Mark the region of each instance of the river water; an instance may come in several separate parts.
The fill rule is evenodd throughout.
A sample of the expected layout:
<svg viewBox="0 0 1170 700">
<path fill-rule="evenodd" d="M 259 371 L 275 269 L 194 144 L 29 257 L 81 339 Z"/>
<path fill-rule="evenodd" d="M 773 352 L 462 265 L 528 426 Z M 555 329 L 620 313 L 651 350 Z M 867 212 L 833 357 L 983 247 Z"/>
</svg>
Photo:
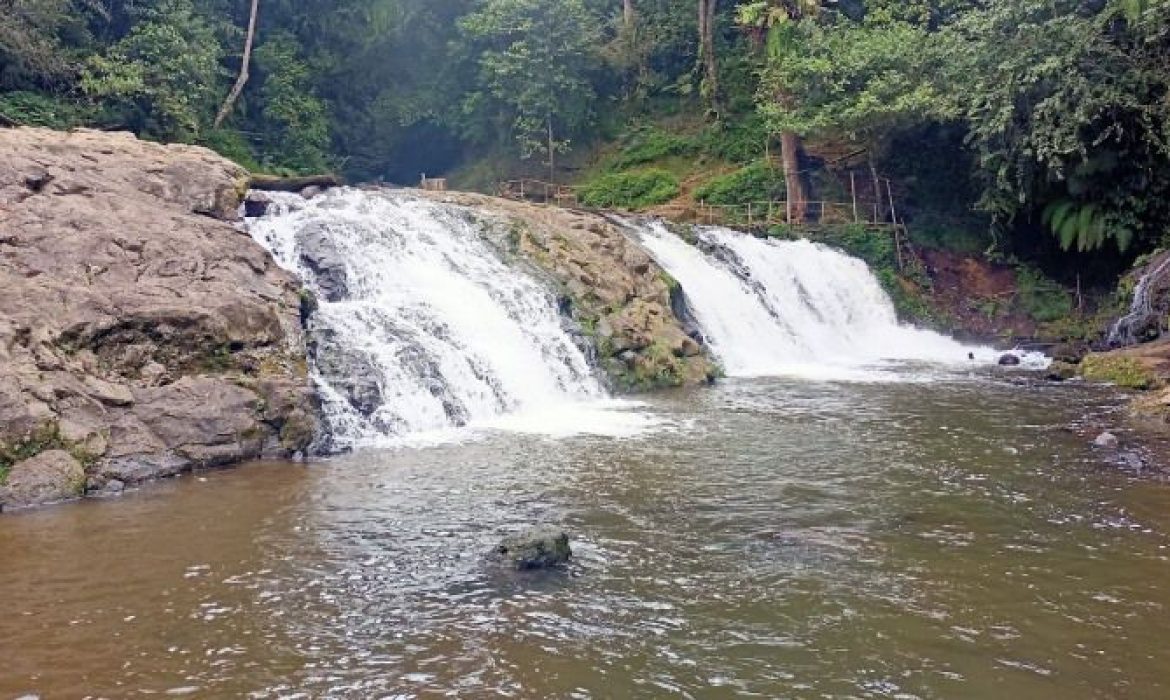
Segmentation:
<svg viewBox="0 0 1170 700">
<path fill-rule="evenodd" d="M 1021 387 L 996 378 L 902 372 L 899 382 L 856 383 L 737 378 L 712 388 L 663 393 L 623 409 L 643 427 L 622 437 L 489 431 L 431 447 L 364 451 L 312 465 L 263 464 L 165 482 L 109 501 L 92 501 L 0 518 L 0 697 L 412 698 L 417 697 L 616 698 L 646 697 L 941 698 L 1166 698 L 1170 691 L 1170 487 L 1110 468 L 1069 427 L 1089 411 L 1109 413 L 1117 399 L 1078 385 Z M 505 534 L 534 523 L 560 524 L 572 533 L 576 561 L 564 572 L 519 576 L 494 569 L 482 555 Z"/>
</svg>

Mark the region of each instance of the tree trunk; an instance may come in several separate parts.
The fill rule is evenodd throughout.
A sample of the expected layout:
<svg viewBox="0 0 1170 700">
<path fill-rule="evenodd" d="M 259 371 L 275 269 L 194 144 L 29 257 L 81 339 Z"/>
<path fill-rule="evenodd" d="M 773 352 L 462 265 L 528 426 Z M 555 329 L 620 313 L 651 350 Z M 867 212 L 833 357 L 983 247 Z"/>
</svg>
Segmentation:
<svg viewBox="0 0 1170 700">
<path fill-rule="evenodd" d="M 699 52 L 703 75 L 701 85 L 701 95 L 712 109 L 717 109 L 719 88 L 718 71 L 715 49 L 715 29 L 718 0 L 699 0 L 698 8 L 699 16 Z"/>
<path fill-rule="evenodd" d="M 623 18 L 625 26 L 628 28 L 633 26 L 635 19 L 635 9 L 633 0 L 623 0 Z"/>
<path fill-rule="evenodd" d="M 800 140 L 797 134 L 790 132 L 782 132 L 781 137 L 783 168 L 786 182 L 787 208 L 790 223 L 804 223 L 807 213 L 807 198 L 801 177 L 799 162 Z"/>
<path fill-rule="evenodd" d="M 250 14 L 241 66 L 237 80 L 218 113 L 214 121 L 214 128 L 218 129 L 230 113 L 243 90 L 249 78 L 249 70 L 258 12 L 259 0 L 252 0 Z"/>
</svg>

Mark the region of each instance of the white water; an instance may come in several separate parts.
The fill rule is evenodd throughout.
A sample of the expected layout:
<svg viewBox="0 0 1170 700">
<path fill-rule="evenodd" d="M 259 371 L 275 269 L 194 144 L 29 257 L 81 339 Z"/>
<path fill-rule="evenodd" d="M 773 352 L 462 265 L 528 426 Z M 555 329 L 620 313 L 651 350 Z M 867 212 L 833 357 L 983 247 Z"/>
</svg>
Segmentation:
<svg viewBox="0 0 1170 700">
<path fill-rule="evenodd" d="M 689 305 L 710 346 L 729 376 L 792 376 L 819 379 L 878 379 L 892 376 L 880 370 L 911 361 L 970 367 L 970 352 L 981 365 L 995 361 L 999 355 L 989 348 L 969 347 L 942 335 L 898 323 L 893 304 L 864 262 L 824 246 L 806 241 L 771 241 L 723 228 L 699 228 L 697 248 L 678 237 L 658 221 L 640 221 L 627 224 L 641 243 L 682 286 Z"/>
<path fill-rule="evenodd" d="M 321 305 L 310 321 L 310 338 L 317 348 L 312 374 L 322 396 L 329 435 L 327 449 L 335 450 L 407 439 L 412 442 L 452 439 L 453 429 L 469 426 L 561 434 L 570 430 L 622 435 L 639 430 L 648 418 L 598 402 L 607 396 L 583 353 L 563 327 L 554 295 L 534 278 L 505 265 L 466 210 L 432 202 L 404 192 L 337 189 L 307 201 L 295 195 L 278 196 L 274 212 L 249 222 L 248 230 L 287 269 L 296 273 L 316 294 Z M 573 418 L 577 409 L 585 412 L 589 419 Z"/>
</svg>

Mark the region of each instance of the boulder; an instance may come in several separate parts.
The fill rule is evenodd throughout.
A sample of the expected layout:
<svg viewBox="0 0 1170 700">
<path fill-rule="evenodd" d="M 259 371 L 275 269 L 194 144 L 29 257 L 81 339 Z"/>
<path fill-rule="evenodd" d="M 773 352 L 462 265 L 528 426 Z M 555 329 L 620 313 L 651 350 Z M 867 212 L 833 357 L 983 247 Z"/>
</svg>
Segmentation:
<svg viewBox="0 0 1170 700">
<path fill-rule="evenodd" d="M 998 363 L 1001 366 L 1019 366 L 1021 363 L 1021 358 L 1017 355 L 1013 353 L 1005 353 L 999 358 Z"/>
<path fill-rule="evenodd" d="M 29 507 L 68 500 L 80 497 L 84 491 L 86 480 L 85 471 L 81 464 L 67 452 L 62 450 L 49 450 L 13 465 L 0 488 L 0 509 Z"/>
<path fill-rule="evenodd" d="M 122 133 L 16 128 L 0 130 L 0 314 L 0 447 L 19 444 L 21 458 L 36 449 L 66 450 L 84 463 L 87 472 L 79 483 L 136 482 L 200 466 L 224 465 L 260 454 L 262 445 L 274 445 L 274 457 L 301 450 L 315 424 L 316 407 L 307 373 L 299 283 L 275 264 L 269 253 L 233 226 L 250 177 L 240 167 L 202 147 L 150 143 Z M 256 388 L 262 380 L 272 385 L 263 398 Z M 17 487 L 27 466 L 14 465 Z"/>
<path fill-rule="evenodd" d="M 590 337 L 598 360 L 615 389 L 638 392 L 661 387 L 704 384 L 719 371 L 691 320 L 680 287 L 641 247 L 629 239 L 619 227 L 603 217 L 563 208 L 549 207 L 466 193 L 422 192 L 423 196 L 466 207 L 470 214 L 496 232 L 492 240 L 505 255 L 522 257 L 564 291 L 560 307 Z"/>
<path fill-rule="evenodd" d="M 263 192 L 259 191 L 250 191 L 244 200 L 244 216 L 250 218 L 256 218 L 264 216 L 268 211 L 272 203 L 272 198 Z"/>
<path fill-rule="evenodd" d="M 568 562 L 572 554 L 567 533 L 556 527 L 545 526 L 532 529 L 504 539 L 495 551 L 496 555 L 509 565 L 518 570 L 546 569 L 561 566 Z"/>
</svg>

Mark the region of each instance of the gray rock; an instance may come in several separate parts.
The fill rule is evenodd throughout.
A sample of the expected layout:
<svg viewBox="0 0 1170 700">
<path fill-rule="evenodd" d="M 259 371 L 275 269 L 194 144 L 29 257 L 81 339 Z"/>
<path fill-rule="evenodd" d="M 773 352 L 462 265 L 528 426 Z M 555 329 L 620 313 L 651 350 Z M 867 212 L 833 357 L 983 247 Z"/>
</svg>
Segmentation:
<svg viewBox="0 0 1170 700">
<path fill-rule="evenodd" d="M 1058 382 L 1070 380 L 1076 377 L 1078 373 L 1078 368 L 1076 365 L 1061 361 L 1055 360 L 1049 367 L 1046 374 L 1046 378 L 1052 381 L 1058 381 Z"/>
<path fill-rule="evenodd" d="M 34 506 L 78 498 L 83 494 L 86 480 L 85 472 L 81 464 L 68 453 L 62 450 L 50 450 L 13 465 L 0 491 L 0 506 L 6 509 Z"/>
<path fill-rule="evenodd" d="M 1021 358 L 1017 355 L 1013 353 L 1005 353 L 998 359 L 998 364 L 1002 366 L 1019 366 L 1021 363 Z"/>
<path fill-rule="evenodd" d="M 132 483 L 196 465 L 222 465 L 252 457 L 267 443 L 280 450 L 282 430 L 291 422 L 286 443 L 299 452 L 315 426 L 316 407 L 307 374 L 298 281 L 275 265 L 268 252 L 232 226 L 250 176 L 241 168 L 203 147 L 163 145 L 141 141 L 128 134 L 19 128 L 0 130 L 0 350 L 0 444 L 17 444 L 48 426 L 78 455 L 109 472 L 106 478 Z M 255 388 L 261 380 L 274 382 L 262 401 Z"/>
<path fill-rule="evenodd" d="M 548 526 L 535 528 L 507 538 L 497 547 L 496 554 L 511 566 L 519 570 L 545 569 L 564 565 L 570 558 L 572 554 L 567 533 L 558 528 Z"/>
<path fill-rule="evenodd" d="M 1119 440 L 1116 435 L 1109 432 L 1103 432 L 1094 440 L 1093 447 L 1101 449 L 1117 449 L 1119 445 Z"/>
</svg>

